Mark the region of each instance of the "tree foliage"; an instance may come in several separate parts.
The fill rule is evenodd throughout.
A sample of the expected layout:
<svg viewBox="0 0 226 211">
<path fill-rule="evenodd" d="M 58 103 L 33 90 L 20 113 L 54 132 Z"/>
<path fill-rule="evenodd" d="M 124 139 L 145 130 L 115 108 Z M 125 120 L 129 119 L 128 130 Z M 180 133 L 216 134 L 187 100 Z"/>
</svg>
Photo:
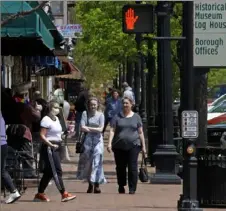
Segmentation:
<svg viewBox="0 0 226 211">
<path fill-rule="evenodd" d="M 74 54 L 75 61 L 81 66 L 84 66 L 84 62 L 89 63 L 89 66 L 87 66 L 85 71 L 85 75 L 87 79 L 87 84 L 93 83 L 97 85 L 98 84 L 106 82 L 113 79 L 116 75 L 117 68 L 122 61 L 124 61 L 127 56 L 135 55 L 136 51 L 135 45 L 134 36 L 128 36 L 122 32 L 121 21 L 121 10 L 124 2 L 77 2 L 75 10 L 75 19 L 76 23 L 80 23 L 83 28 L 83 38 L 79 40 L 76 46 Z"/>
<path fill-rule="evenodd" d="M 208 87 L 213 87 L 215 85 L 226 83 L 226 69 L 212 69 L 208 74 Z"/>
<path fill-rule="evenodd" d="M 77 64 L 83 68 L 87 79 L 87 84 L 98 84 L 106 82 L 113 79 L 117 71 L 118 66 L 123 63 L 128 56 L 135 61 L 137 53 L 135 39 L 134 35 L 127 35 L 122 32 L 122 7 L 126 4 L 135 2 L 115 2 L 109 1 L 89 2 L 81 1 L 76 3 L 74 14 L 75 14 L 75 22 L 81 24 L 83 29 L 83 38 L 79 40 L 74 52 L 74 57 Z M 172 41 L 171 44 L 172 52 L 171 56 L 172 58 L 173 80 L 173 96 L 178 98 L 180 83 L 180 53 L 178 50 L 178 41 Z M 177 2 L 174 6 L 173 14 L 171 18 L 171 35 L 177 37 L 182 36 L 182 4 Z M 223 71 L 214 71 L 209 73 L 209 84 L 211 84 L 223 82 Z M 147 43 L 143 42 L 141 48 L 143 54 L 147 55 L 148 50 L 150 50 L 152 54 L 157 57 L 157 43 L 155 43 L 153 49 L 147 49 Z M 153 34 L 149 37 L 156 36 L 156 34 Z M 150 2 L 148 3 L 156 4 L 156 2 Z"/>
</svg>

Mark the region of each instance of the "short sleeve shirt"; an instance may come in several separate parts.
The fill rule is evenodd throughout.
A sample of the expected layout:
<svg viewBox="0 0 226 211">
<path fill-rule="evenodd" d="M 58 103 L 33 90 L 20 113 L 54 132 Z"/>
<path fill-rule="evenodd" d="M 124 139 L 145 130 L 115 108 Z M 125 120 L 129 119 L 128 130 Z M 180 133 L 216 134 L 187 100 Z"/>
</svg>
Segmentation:
<svg viewBox="0 0 226 211">
<path fill-rule="evenodd" d="M 95 115 L 91 116 L 89 114 L 87 119 L 87 113 L 85 110 L 82 114 L 81 122 L 80 125 L 82 126 L 86 126 L 84 125 L 95 128 L 99 127 L 103 127 L 104 125 L 104 114 L 101 112 L 97 111 Z M 96 133 L 88 133 L 88 135 L 94 135 L 98 133 Z"/>
<path fill-rule="evenodd" d="M 41 124 L 40 124 L 42 128 L 46 128 L 47 130 L 46 137 L 48 141 L 59 141 L 59 142 L 63 139 L 61 138 L 62 132 L 62 127 L 58 118 L 57 116 L 55 121 L 50 118 L 49 116 L 45 116 L 41 121 Z"/>
<path fill-rule="evenodd" d="M 122 112 L 121 114 L 116 115 L 111 122 L 111 127 L 115 128 L 115 132 L 112 143 L 112 148 L 115 149 L 128 150 L 135 146 L 141 146 L 141 143 L 138 130 L 141 126 L 142 128 L 142 123 L 141 119 L 139 115 L 135 113 L 134 114 L 132 117 L 125 117 Z"/>
</svg>

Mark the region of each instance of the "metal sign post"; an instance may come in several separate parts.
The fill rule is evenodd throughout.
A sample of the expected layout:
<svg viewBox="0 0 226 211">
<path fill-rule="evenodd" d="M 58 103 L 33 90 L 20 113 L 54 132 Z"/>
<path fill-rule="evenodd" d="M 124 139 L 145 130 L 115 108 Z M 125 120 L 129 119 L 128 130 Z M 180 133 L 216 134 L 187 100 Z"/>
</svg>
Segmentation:
<svg viewBox="0 0 226 211">
<path fill-rule="evenodd" d="M 199 133 L 198 120 L 198 112 L 194 110 L 190 110 L 188 111 L 183 111 L 182 114 L 182 136 L 183 138 L 192 139 L 198 138 Z"/>
</svg>

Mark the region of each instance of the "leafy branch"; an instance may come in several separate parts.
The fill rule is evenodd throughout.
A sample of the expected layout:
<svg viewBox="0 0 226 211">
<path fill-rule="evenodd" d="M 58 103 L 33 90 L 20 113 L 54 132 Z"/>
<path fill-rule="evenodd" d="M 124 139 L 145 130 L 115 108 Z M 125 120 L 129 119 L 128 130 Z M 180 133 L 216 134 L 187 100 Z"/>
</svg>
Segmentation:
<svg viewBox="0 0 226 211">
<path fill-rule="evenodd" d="M 39 9 L 44 7 L 48 1 L 44 1 L 42 2 L 37 6 L 30 10 L 26 11 L 21 11 L 14 14 L 10 15 L 5 19 L 1 21 L 1 27 L 5 25 L 10 21 L 18 18 L 26 16 L 38 10 Z"/>
</svg>

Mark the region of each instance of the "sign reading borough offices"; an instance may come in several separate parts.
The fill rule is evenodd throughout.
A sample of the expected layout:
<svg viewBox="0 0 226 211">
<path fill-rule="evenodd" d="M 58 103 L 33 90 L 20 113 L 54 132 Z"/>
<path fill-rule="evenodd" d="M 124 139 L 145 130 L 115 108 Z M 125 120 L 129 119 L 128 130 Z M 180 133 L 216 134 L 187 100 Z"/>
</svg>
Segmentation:
<svg viewBox="0 0 226 211">
<path fill-rule="evenodd" d="M 194 67 L 226 67 L 226 0 L 194 0 L 194 23 L 193 21 L 194 28 L 194 46 L 193 50 L 194 62 Z"/>
</svg>

